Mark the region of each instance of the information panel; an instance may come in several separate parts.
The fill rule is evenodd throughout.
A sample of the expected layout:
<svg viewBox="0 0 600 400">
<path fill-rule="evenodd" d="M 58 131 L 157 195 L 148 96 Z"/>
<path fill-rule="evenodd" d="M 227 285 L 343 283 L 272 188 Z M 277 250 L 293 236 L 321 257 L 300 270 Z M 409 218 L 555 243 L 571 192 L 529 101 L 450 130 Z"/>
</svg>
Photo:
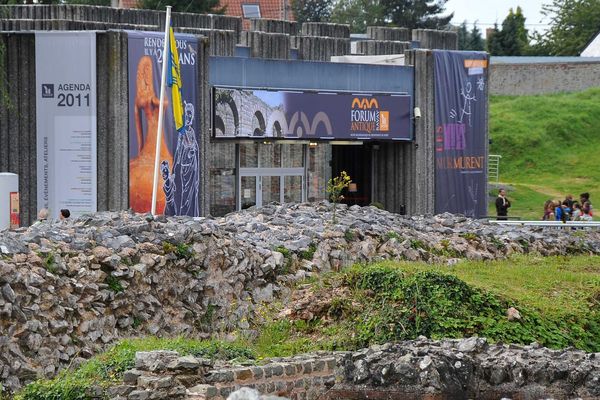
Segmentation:
<svg viewBox="0 0 600 400">
<path fill-rule="evenodd" d="M 175 36 L 180 65 L 182 107 L 184 111 L 183 127 L 179 132 L 175 127 L 173 112 L 172 91 L 169 87 L 165 92 L 164 120 L 160 150 L 160 175 L 156 209 L 158 213 L 169 215 L 185 215 L 195 217 L 200 215 L 200 142 L 199 109 L 196 104 L 198 83 L 198 69 L 197 64 L 198 44 L 196 36 L 176 33 Z M 164 33 L 154 32 L 128 32 L 129 109 L 129 202 L 132 209 L 137 212 L 150 212 L 151 206 L 155 158 L 160 102 L 160 83 L 163 57 Z"/>
<path fill-rule="evenodd" d="M 37 209 L 48 208 L 51 218 L 57 218 L 61 209 L 69 209 L 72 216 L 97 211 L 96 109 L 96 34 L 92 32 L 36 32 L 36 118 L 37 140 Z"/>
<path fill-rule="evenodd" d="M 435 213 L 447 212 L 463 214 L 470 217 L 482 217 L 487 214 L 486 137 L 487 104 L 486 73 L 488 58 L 486 53 L 477 52 L 433 51 L 435 65 L 435 182 L 436 194 Z"/>
<path fill-rule="evenodd" d="M 408 94 L 366 94 L 332 93 L 272 90 L 263 90 L 216 87 L 213 91 L 213 134 L 215 138 L 234 139 L 260 139 L 269 138 L 319 140 L 412 140 L 410 98 Z"/>
</svg>

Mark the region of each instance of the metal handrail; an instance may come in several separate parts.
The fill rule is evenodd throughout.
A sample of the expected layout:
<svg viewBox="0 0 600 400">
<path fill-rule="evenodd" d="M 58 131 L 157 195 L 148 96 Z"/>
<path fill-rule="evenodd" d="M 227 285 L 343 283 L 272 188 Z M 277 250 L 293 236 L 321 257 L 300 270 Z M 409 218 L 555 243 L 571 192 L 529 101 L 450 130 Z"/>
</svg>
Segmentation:
<svg viewBox="0 0 600 400">
<path fill-rule="evenodd" d="M 489 220 L 489 222 L 495 224 L 499 225 L 518 226 L 529 226 L 544 227 L 567 228 L 593 228 L 600 229 L 600 221 L 569 221 L 565 222 L 559 221 L 545 221 L 527 220 L 520 221 L 498 220 Z"/>
</svg>

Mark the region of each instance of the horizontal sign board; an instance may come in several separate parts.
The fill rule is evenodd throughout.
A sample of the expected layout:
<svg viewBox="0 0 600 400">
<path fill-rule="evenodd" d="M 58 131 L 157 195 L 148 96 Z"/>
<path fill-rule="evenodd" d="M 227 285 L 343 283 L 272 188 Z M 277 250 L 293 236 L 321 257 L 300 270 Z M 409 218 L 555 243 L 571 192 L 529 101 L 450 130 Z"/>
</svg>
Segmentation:
<svg viewBox="0 0 600 400">
<path fill-rule="evenodd" d="M 213 91 L 213 134 L 216 139 L 292 139 L 315 140 L 412 140 L 410 96 L 406 94 L 362 94 L 314 92 L 215 87 Z"/>
</svg>

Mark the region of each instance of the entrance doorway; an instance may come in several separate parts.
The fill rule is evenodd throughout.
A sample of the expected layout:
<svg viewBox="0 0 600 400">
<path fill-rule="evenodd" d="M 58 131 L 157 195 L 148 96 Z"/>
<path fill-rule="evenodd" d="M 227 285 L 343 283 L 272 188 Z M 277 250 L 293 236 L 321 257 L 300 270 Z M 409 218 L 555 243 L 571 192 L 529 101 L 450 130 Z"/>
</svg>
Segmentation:
<svg viewBox="0 0 600 400">
<path fill-rule="evenodd" d="M 332 168 L 333 176 L 339 176 L 343 170 L 350 176 L 352 183 L 343 193 L 344 198 L 341 202 L 351 205 L 355 205 L 366 206 L 371 204 L 373 179 L 372 174 L 372 147 L 369 145 L 336 145 L 332 146 Z"/>
<path fill-rule="evenodd" d="M 261 207 L 271 202 L 285 203 L 290 202 L 301 202 L 306 201 L 306 179 L 305 163 L 306 151 L 304 145 L 286 144 L 265 144 L 253 143 L 239 145 L 239 165 L 237 205 L 238 210 L 245 209 L 253 206 Z"/>
<path fill-rule="evenodd" d="M 260 169 L 249 168 L 247 169 L 240 169 L 240 194 L 239 198 L 238 209 L 245 209 L 253 206 L 260 207 L 269 203 L 274 202 L 282 203 L 287 202 L 303 202 L 305 198 L 304 168 L 272 169 L 268 168 Z"/>
</svg>

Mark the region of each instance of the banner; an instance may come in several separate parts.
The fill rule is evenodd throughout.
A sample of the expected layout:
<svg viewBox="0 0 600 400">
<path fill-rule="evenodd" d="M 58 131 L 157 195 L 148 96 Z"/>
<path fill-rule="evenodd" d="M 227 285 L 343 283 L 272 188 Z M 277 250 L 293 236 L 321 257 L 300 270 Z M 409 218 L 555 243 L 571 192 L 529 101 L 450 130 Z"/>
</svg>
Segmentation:
<svg viewBox="0 0 600 400">
<path fill-rule="evenodd" d="M 48 208 L 51 218 L 57 218 L 61 209 L 68 209 L 74 217 L 97 210 L 96 105 L 96 32 L 35 32 L 36 92 L 37 166 L 37 209 Z"/>
<path fill-rule="evenodd" d="M 405 94 L 392 95 L 372 94 L 321 93 L 273 90 L 259 90 L 216 87 L 213 92 L 214 112 L 213 135 L 217 138 L 249 138 L 260 139 L 269 138 L 319 140 L 412 140 L 410 96 Z"/>
<path fill-rule="evenodd" d="M 472 217 L 482 217 L 487 214 L 486 127 L 487 118 L 486 71 L 488 65 L 487 53 L 473 52 L 441 51 L 433 51 L 435 66 L 435 182 L 436 191 L 435 212 L 440 213 L 446 212 L 463 214 Z"/>
<path fill-rule="evenodd" d="M 176 44 L 179 54 L 181 77 L 181 90 L 184 114 L 184 125 L 179 134 L 175 128 L 171 90 L 165 90 L 165 114 L 160 153 L 160 177 L 156 211 L 168 215 L 177 215 L 200 216 L 200 167 L 199 152 L 200 133 L 196 111 L 196 91 L 199 84 L 197 80 L 197 57 L 198 45 L 197 40 L 193 35 L 175 34 Z M 137 212 L 149 212 L 151 208 L 152 192 L 159 109 L 160 84 L 163 58 L 164 34 L 152 32 L 128 32 L 129 107 L 129 202 L 132 209 Z"/>
</svg>

